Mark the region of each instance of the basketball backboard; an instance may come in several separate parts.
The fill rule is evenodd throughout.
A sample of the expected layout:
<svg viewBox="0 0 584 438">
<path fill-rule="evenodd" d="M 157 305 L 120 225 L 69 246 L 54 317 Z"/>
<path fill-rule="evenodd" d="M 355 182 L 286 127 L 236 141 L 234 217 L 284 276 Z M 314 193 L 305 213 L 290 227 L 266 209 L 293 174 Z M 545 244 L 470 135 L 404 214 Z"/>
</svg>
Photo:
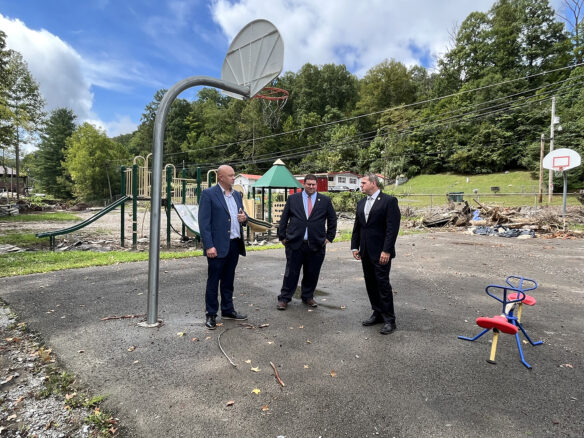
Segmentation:
<svg viewBox="0 0 584 438">
<path fill-rule="evenodd" d="M 241 99 L 245 97 L 251 98 L 267 85 L 281 73 L 283 67 L 284 49 L 283 41 L 277 28 L 270 22 L 264 19 L 258 19 L 247 24 L 234 38 L 228 50 L 222 67 L 221 80 L 243 86 L 250 86 L 249 96 L 243 96 L 229 92 L 224 92 L 228 95 Z"/>
<path fill-rule="evenodd" d="M 552 151 L 545 156 L 543 160 L 543 167 L 550 170 L 559 171 L 565 171 L 577 167 L 581 165 L 581 158 L 579 154 L 575 151 L 567 148 L 560 148 Z"/>
</svg>

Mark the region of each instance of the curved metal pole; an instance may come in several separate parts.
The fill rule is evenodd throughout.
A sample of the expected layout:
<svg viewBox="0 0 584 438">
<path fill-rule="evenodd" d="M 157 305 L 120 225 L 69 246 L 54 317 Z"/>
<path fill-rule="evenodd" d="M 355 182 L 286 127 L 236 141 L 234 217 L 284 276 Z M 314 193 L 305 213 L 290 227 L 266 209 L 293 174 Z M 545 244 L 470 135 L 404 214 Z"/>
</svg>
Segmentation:
<svg viewBox="0 0 584 438">
<path fill-rule="evenodd" d="M 179 94 L 189 88 L 196 86 L 210 86 L 235 93 L 245 97 L 249 97 L 249 87 L 244 87 L 206 76 L 192 76 L 177 83 L 166 92 L 159 104 L 155 120 L 153 138 L 152 184 L 151 201 L 151 213 L 149 247 L 148 299 L 147 306 L 147 321 L 141 326 L 153 327 L 157 326 L 159 273 L 160 228 L 161 189 L 163 145 L 166 119 L 172 103 Z"/>
</svg>

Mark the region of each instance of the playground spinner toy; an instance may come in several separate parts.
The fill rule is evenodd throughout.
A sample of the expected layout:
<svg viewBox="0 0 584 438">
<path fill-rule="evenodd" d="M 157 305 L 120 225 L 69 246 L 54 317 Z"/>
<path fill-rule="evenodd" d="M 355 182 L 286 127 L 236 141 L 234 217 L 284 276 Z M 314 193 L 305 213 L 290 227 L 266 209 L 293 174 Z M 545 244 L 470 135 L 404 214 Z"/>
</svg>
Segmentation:
<svg viewBox="0 0 584 438">
<path fill-rule="evenodd" d="M 493 337 L 490 356 L 487 362 L 491 364 L 496 364 L 495 358 L 499 333 L 511 334 L 515 336 L 517 346 L 521 361 L 526 368 L 531 369 L 531 365 L 525 361 L 519 333 L 520 330 L 532 346 L 542 345 L 543 341 L 533 342 L 526 332 L 521 323 L 522 305 L 534 306 L 536 302 L 535 298 L 525 293 L 534 290 L 539 286 L 536 281 L 528 278 L 516 276 L 508 276 L 506 279 L 506 285 L 490 285 L 486 287 L 485 292 L 491 297 L 502 303 L 502 314 L 491 317 L 481 317 L 477 318 L 476 322 L 478 326 L 485 329 L 474 337 L 457 336 L 460 340 L 475 341 L 489 331 L 493 330 Z"/>
</svg>

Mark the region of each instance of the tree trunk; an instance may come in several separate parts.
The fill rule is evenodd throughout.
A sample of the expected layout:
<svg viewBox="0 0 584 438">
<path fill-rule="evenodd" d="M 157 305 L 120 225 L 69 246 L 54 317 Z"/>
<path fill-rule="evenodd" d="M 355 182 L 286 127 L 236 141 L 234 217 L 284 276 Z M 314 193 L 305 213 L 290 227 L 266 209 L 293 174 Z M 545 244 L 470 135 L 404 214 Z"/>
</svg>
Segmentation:
<svg viewBox="0 0 584 438">
<path fill-rule="evenodd" d="M 20 176 L 19 169 L 20 165 L 19 158 L 19 131 L 20 130 L 16 129 L 16 136 L 15 153 L 16 181 L 16 194 L 17 202 L 20 198 Z"/>
</svg>

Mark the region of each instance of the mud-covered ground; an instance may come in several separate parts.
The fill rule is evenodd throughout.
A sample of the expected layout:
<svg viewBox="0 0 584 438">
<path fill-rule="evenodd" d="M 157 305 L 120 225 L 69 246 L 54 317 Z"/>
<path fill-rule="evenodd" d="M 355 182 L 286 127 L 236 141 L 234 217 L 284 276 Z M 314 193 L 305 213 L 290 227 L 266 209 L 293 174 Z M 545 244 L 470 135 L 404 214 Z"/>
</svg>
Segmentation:
<svg viewBox="0 0 584 438">
<path fill-rule="evenodd" d="M 85 245 L 82 249 L 105 250 L 131 249 L 133 237 L 133 220 L 130 207 L 126 206 L 124 217 L 124 248 L 121 244 L 122 219 L 120 209 L 116 209 L 83 228 L 70 234 L 56 236 L 56 242 L 60 250 L 75 249 L 74 245 Z M 512 211 L 512 218 L 530 221 L 532 229 L 541 237 L 553 237 L 549 235 L 564 229 L 574 232 L 574 237 L 582 237 L 584 226 L 584 206 L 569 207 L 565 221 L 559 207 L 524 207 L 520 209 L 502 209 L 501 213 Z M 402 230 L 419 232 L 450 231 L 460 232 L 468 230 L 468 226 L 423 227 L 424 219 L 438 217 L 452 213 L 452 205 L 422 209 L 402 208 Z M 70 227 L 95 215 L 101 209 L 93 208 L 80 211 L 67 211 L 78 216 L 80 221 L 56 222 L 1 222 L 0 235 L 14 232 L 37 233 Z M 171 215 L 170 237 L 172 250 L 177 251 L 197 248 L 197 242 L 193 239 L 182 239 L 182 222 L 174 210 Z M 140 207 L 135 225 L 138 250 L 147 250 L 150 226 L 150 212 L 146 208 Z M 339 212 L 337 232 L 351 232 L 354 220 L 354 212 Z M 248 243 L 262 245 L 268 243 L 277 243 L 274 230 L 269 237 L 266 233 L 251 235 Z M 161 214 L 160 235 L 161 248 L 166 248 L 167 234 L 167 217 L 163 210 Z M 48 245 L 48 238 L 41 238 L 37 245 L 28 246 L 29 249 L 45 249 Z M 537 228 L 543 224 L 544 228 Z"/>
</svg>

